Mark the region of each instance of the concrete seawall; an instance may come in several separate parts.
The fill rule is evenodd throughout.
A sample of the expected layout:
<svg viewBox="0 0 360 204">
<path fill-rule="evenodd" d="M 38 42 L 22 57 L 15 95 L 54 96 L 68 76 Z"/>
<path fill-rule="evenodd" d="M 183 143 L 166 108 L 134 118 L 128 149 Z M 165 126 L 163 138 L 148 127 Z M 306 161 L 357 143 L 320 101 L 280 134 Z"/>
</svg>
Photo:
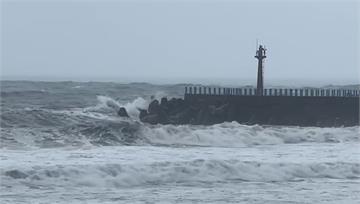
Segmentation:
<svg viewBox="0 0 360 204">
<path fill-rule="evenodd" d="M 359 97 L 310 96 L 299 96 L 295 97 L 291 96 L 259 96 L 221 95 L 189 94 L 185 94 L 184 99 L 186 104 L 197 109 L 204 107 L 219 107 L 225 104 L 228 106 L 226 113 L 218 116 L 206 123 L 220 123 L 226 121 L 236 121 L 243 124 L 256 124 L 279 125 L 314 126 L 352 126 L 359 125 Z M 198 119 L 198 121 L 206 121 L 203 119 Z M 207 117 L 206 114 L 202 117 Z"/>
<path fill-rule="evenodd" d="M 169 100 L 163 97 L 160 102 L 156 100 L 152 101 L 147 110 L 141 110 L 140 116 L 140 120 L 147 123 L 156 124 L 182 124 L 209 125 L 226 122 L 236 121 L 241 124 L 280 125 L 303 126 L 334 127 L 345 126 L 359 126 L 359 100 L 360 90 L 356 89 L 345 90 L 339 89 L 264 89 L 264 92 L 257 93 L 256 89 L 242 88 L 198 87 L 185 87 L 184 99 L 178 98 L 173 98 Z"/>
</svg>

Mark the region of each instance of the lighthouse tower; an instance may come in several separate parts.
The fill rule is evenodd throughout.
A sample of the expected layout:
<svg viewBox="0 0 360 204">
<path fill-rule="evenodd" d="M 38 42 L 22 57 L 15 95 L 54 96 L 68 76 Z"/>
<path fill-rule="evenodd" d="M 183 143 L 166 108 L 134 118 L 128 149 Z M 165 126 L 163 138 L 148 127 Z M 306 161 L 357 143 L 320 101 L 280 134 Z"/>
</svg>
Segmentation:
<svg viewBox="0 0 360 204">
<path fill-rule="evenodd" d="M 258 59 L 258 67 L 257 84 L 257 90 L 256 95 L 261 96 L 263 95 L 263 61 L 266 57 L 266 50 L 261 44 L 256 52 L 256 56 L 254 57 Z"/>
</svg>

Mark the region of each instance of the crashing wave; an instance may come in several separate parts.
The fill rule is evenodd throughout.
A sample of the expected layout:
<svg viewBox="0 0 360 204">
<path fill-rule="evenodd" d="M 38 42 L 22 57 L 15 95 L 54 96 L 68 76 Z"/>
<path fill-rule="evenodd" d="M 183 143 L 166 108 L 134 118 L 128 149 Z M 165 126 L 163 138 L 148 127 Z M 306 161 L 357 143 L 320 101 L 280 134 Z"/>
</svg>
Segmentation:
<svg viewBox="0 0 360 204">
<path fill-rule="evenodd" d="M 178 125 L 180 126 L 169 125 L 144 126 L 141 133 L 151 142 L 156 144 L 171 145 L 188 145 L 211 146 L 217 146 L 232 147 L 248 145 L 259 145 L 284 144 L 311 142 L 328 142 L 332 143 L 356 141 L 354 142 L 360 142 L 359 127 L 336 128 L 302 127 L 272 126 L 265 126 L 253 125 L 255 126 L 242 125 L 236 122 L 227 122 L 225 123 L 208 126 Z"/>
<path fill-rule="evenodd" d="M 229 160 L 211 160 L 197 159 L 189 161 L 158 162 L 143 164 L 104 164 L 100 165 L 92 164 L 85 165 L 55 166 L 39 166 L 29 169 L 9 169 L 1 172 L 1 179 L 6 186 L 19 180 L 21 185 L 42 186 L 83 186 L 124 187 L 151 184 L 184 183 L 204 182 L 208 183 L 215 182 L 245 182 L 249 181 L 264 182 L 299 181 L 306 179 L 326 178 L 335 179 L 360 179 L 360 164 L 340 162 L 334 163 L 266 163 L 251 161 Z"/>
</svg>

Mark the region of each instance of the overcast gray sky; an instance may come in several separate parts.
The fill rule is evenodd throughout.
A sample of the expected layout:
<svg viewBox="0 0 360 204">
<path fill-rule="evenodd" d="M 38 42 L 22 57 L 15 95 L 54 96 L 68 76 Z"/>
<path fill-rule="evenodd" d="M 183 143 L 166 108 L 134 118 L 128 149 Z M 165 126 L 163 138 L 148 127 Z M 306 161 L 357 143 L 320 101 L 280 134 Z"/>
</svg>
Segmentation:
<svg viewBox="0 0 360 204">
<path fill-rule="evenodd" d="M 265 79 L 310 79 L 328 81 L 332 80 L 353 83 L 359 81 L 359 4 L 353 1 L 201 1 L 63 1 L 2 1 L 2 18 L 1 22 L 2 50 L 1 62 L 3 79 L 9 78 L 26 79 L 33 77 L 71 79 L 127 78 L 136 81 L 148 78 L 186 79 L 195 78 L 212 79 L 217 78 L 256 79 L 257 63 L 254 57 L 256 39 L 265 44 L 268 49 L 268 57 L 265 63 Z"/>
</svg>

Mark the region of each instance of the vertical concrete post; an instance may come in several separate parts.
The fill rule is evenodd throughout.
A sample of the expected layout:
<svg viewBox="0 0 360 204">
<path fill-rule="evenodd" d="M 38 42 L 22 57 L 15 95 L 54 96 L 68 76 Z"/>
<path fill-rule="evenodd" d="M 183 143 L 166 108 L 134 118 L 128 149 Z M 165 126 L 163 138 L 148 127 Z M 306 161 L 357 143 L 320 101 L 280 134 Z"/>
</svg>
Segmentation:
<svg viewBox="0 0 360 204">
<path fill-rule="evenodd" d="M 274 89 L 274 96 L 278 96 L 278 90 L 276 89 Z"/>
<path fill-rule="evenodd" d="M 187 86 L 185 86 L 185 94 L 187 94 Z"/>
</svg>

